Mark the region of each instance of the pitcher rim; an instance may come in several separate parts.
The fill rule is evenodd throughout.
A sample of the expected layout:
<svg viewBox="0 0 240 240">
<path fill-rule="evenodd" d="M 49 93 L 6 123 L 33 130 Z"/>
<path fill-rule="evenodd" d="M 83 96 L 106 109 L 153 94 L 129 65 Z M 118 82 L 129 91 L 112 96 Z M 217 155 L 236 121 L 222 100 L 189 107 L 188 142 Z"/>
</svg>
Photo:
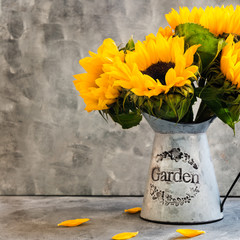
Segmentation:
<svg viewBox="0 0 240 240">
<path fill-rule="evenodd" d="M 160 119 L 149 114 L 144 112 L 143 115 L 151 127 L 155 132 L 164 133 L 205 133 L 210 125 L 214 120 L 217 117 L 215 116 L 203 122 L 197 123 L 177 123 L 166 120 Z"/>
</svg>

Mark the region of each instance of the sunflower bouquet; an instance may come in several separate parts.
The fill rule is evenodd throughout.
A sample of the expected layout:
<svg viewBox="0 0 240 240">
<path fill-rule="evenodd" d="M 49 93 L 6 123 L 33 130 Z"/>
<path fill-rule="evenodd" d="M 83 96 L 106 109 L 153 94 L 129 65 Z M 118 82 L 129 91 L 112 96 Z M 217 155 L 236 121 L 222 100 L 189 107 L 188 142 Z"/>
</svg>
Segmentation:
<svg viewBox="0 0 240 240">
<path fill-rule="evenodd" d="M 75 79 L 74 83 L 86 105 L 85 109 L 89 112 L 97 109 L 104 118 L 109 116 L 124 128 L 130 128 L 139 124 L 142 119 L 142 113 L 147 113 L 158 118 L 178 123 L 199 123 L 216 116 L 233 129 L 239 120 L 240 107 L 240 6 L 220 7 L 208 7 L 204 9 L 194 7 L 191 11 L 186 7 L 179 8 L 179 12 L 173 9 L 165 16 L 170 26 L 164 28 L 160 27 L 157 34 L 150 33 L 143 41 L 134 42 L 132 37 L 124 47 L 118 47 L 114 41 L 109 38 L 104 40 L 102 45 L 98 48 L 97 53 L 89 52 L 90 56 L 80 60 L 80 65 L 85 69 L 86 73 L 74 75 Z M 198 99 L 201 101 L 197 113 L 193 115 L 193 106 Z"/>
</svg>

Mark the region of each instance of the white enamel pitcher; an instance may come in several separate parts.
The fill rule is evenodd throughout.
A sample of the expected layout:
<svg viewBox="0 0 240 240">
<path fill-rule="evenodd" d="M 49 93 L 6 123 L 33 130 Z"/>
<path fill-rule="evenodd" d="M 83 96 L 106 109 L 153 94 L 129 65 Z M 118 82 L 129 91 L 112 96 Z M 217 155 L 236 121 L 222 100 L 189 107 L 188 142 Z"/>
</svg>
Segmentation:
<svg viewBox="0 0 240 240">
<path fill-rule="evenodd" d="M 155 133 L 155 137 L 153 146 L 152 157 L 149 169 L 148 176 L 141 213 L 141 217 L 147 220 L 165 223 L 176 224 L 192 224 L 207 223 L 221 220 L 223 216 L 218 187 L 212 162 L 210 157 L 210 153 L 206 133 L 209 126 L 213 119 L 197 124 L 177 124 L 169 121 L 161 120 L 147 114 L 143 114 Z"/>
</svg>

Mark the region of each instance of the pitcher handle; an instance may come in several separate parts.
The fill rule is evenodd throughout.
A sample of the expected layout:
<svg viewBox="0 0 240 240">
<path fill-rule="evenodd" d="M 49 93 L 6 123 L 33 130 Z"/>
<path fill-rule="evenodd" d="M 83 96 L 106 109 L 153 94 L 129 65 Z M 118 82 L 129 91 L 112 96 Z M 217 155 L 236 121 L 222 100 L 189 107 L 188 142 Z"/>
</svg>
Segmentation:
<svg viewBox="0 0 240 240">
<path fill-rule="evenodd" d="M 220 208 L 221 206 L 221 212 L 223 212 L 223 208 L 224 204 L 230 193 L 236 183 L 240 177 L 240 172 L 239 172 L 236 178 L 228 191 L 222 202 Z"/>
</svg>

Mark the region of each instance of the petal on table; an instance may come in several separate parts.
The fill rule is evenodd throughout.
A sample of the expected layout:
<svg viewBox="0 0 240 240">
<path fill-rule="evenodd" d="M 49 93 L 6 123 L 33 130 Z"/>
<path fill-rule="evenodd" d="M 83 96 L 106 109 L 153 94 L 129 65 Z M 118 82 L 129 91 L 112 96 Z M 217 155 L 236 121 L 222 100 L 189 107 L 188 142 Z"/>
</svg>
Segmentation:
<svg viewBox="0 0 240 240">
<path fill-rule="evenodd" d="M 125 212 L 130 213 L 136 213 L 141 211 L 141 208 L 139 207 L 134 207 L 136 208 L 126 209 L 124 210 Z"/>
<path fill-rule="evenodd" d="M 57 225 L 59 226 L 63 226 L 72 227 L 77 226 L 81 224 L 90 220 L 91 219 L 85 218 L 81 219 L 79 219 L 67 220 L 62 222 Z"/>
<path fill-rule="evenodd" d="M 186 237 L 194 237 L 204 233 L 206 232 L 201 230 L 185 229 L 178 229 L 175 231 L 181 234 Z"/>
<path fill-rule="evenodd" d="M 112 239 L 117 240 L 122 240 L 129 239 L 136 236 L 138 233 L 139 232 L 122 232 L 124 233 L 120 233 L 113 236 Z"/>
</svg>

